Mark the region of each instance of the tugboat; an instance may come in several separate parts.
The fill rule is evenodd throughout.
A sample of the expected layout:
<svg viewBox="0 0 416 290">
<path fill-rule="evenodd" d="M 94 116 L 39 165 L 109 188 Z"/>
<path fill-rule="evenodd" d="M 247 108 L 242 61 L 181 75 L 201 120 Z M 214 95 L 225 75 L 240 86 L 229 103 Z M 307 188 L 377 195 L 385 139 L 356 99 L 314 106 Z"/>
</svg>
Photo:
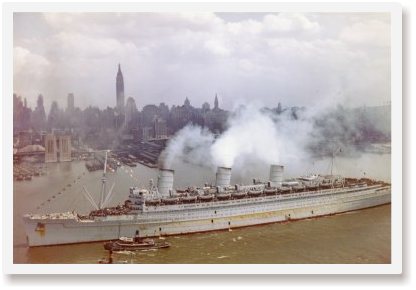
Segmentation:
<svg viewBox="0 0 416 290">
<path fill-rule="evenodd" d="M 110 251 L 135 251 L 148 250 L 155 249 L 166 248 L 170 247 L 170 243 L 164 241 L 160 242 L 155 242 L 154 239 L 147 238 L 143 239 L 139 237 L 139 231 L 137 230 L 134 238 L 122 237 L 117 240 L 104 243 L 104 249 Z"/>
</svg>

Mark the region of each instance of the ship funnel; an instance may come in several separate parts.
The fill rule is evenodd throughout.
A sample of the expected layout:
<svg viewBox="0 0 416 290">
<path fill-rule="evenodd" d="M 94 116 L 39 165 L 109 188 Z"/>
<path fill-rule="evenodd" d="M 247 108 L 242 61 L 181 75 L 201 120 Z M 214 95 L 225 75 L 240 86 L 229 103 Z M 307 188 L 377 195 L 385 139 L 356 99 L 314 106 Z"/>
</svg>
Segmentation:
<svg viewBox="0 0 416 290">
<path fill-rule="evenodd" d="M 270 168 L 270 186 L 273 187 L 280 187 L 282 186 L 283 176 L 284 166 L 278 165 L 271 165 Z"/>
<path fill-rule="evenodd" d="M 223 167 L 217 167 L 216 180 L 216 186 L 222 187 L 226 187 L 230 185 L 231 177 L 231 168 Z"/>
<path fill-rule="evenodd" d="M 162 169 L 162 167 L 159 171 L 158 179 L 157 184 L 158 192 L 163 196 L 169 196 L 170 191 L 172 191 L 173 186 L 174 174 L 174 170 L 168 169 Z"/>
</svg>

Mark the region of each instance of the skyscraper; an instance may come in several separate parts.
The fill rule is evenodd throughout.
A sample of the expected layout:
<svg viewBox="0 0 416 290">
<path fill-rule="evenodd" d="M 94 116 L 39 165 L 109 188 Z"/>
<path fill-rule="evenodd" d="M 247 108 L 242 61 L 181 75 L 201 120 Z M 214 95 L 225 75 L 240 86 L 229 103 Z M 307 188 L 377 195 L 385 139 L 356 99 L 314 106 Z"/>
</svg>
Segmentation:
<svg viewBox="0 0 416 290">
<path fill-rule="evenodd" d="M 219 105 L 218 101 L 217 94 L 215 95 L 214 106 L 214 110 L 218 110 L 219 109 Z"/>
<path fill-rule="evenodd" d="M 128 129 L 131 129 L 136 124 L 132 124 L 132 122 L 135 118 L 137 120 L 136 116 L 138 112 L 137 107 L 135 101 L 132 97 L 128 97 L 130 98 L 127 98 L 125 109 L 125 124 L 126 124 Z"/>
<path fill-rule="evenodd" d="M 116 97 L 117 105 L 116 107 L 118 112 L 122 114 L 124 114 L 124 84 L 123 75 L 121 71 L 120 64 L 118 66 L 118 71 L 116 79 Z"/>
<path fill-rule="evenodd" d="M 74 109 L 74 95 L 73 93 L 69 93 L 67 97 L 67 111 L 73 111 Z"/>
</svg>

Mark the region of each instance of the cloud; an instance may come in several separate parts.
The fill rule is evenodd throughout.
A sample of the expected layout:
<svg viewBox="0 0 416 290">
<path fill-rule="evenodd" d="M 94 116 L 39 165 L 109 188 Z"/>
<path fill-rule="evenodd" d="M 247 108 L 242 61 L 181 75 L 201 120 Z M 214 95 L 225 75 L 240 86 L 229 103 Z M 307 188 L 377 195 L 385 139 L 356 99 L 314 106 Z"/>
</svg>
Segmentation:
<svg viewBox="0 0 416 290">
<path fill-rule="evenodd" d="M 264 25 L 266 31 L 271 32 L 278 32 L 287 33 L 302 32 L 315 33 L 319 32 L 320 26 L 316 21 L 313 21 L 307 18 L 305 15 L 297 13 L 282 13 L 278 15 L 273 15 L 273 14 L 265 16 L 263 21 Z"/>
<path fill-rule="evenodd" d="M 77 106 L 85 107 L 91 105 L 103 107 L 115 105 L 115 79 L 117 64 L 121 63 L 124 75 L 126 95 L 134 97 L 139 108 L 149 103 L 165 102 L 171 105 L 182 103 L 185 97 L 189 97 L 193 105 L 200 106 L 203 102 L 212 100 L 217 92 L 223 101 L 220 106 L 231 108 L 237 99 L 242 101 L 257 98 L 270 106 L 276 106 L 280 100 L 285 105 L 312 105 L 318 100 L 331 101 L 335 98 L 340 102 L 348 100 L 354 105 L 379 104 L 390 97 L 390 21 L 385 14 L 362 14 L 243 13 L 238 18 L 229 13 L 33 13 L 29 16 L 23 14 L 15 18 L 14 49 L 14 88 L 16 92 L 28 98 L 29 104 L 35 104 L 37 93 L 43 93 L 46 103 L 56 99 L 64 106 L 67 92 L 74 92 Z M 31 33 L 24 33 L 29 24 Z M 31 77 L 37 81 L 30 82 Z"/>
<path fill-rule="evenodd" d="M 356 23 L 343 29 L 340 35 L 340 39 L 357 45 L 365 45 L 385 47 L 389 47 L 390 43 L 390 29 L 389 24 L 382 21 L 376 20 L 365 20 Z"/>
<path fill-rule="evenodd" d="M 216 55 L 221 56 L 228 56 L 231 54 L 231 50 L 228 48 L 224 42 L 218 39 L 210 39 L 205 42 L 205 48 L 209 49 L 207 50 L 209 51 Z"/>
<path fill-rule="evenodd" d="M 45 57 L 33 53 L 29 50 L 20 46 L 16 46 L 13 51 L 14 63 L 14 74 L 23 74 L 37 76 L 39 77 L 43 71 L 49 67 L 50 63 Z"/>
</svg>

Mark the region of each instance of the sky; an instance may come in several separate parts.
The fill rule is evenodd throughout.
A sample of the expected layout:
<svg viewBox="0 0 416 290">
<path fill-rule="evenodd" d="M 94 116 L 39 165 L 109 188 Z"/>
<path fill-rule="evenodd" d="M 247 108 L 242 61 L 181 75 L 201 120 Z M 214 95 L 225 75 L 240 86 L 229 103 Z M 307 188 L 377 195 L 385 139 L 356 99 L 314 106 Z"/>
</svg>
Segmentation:
<svg viewBox="0 0 416 290">
<path fill-rule="evenodd" d="M 117 69 L 119 62 L 124 76 L 125 96 L 134 98 L 139 109 L 148 104 L 158 104 L 164 101 L 168 106 L 182 104 L 187 96 L 193 106 L 200 107 L 207 101 L 213 106 L 214 98 L 217 93 L 222 108 L 231 109 L 238 104 L 255 101 L 270 107 L 276 107 L 279 101 L 284 106 L 315 106 L 339 104 L 347 106 L 369 106 L 387 104 L 390 100 L 390 16 L 385 13 L 113 13 L 14 13 L 13 72 L 14 92 L 27 99 L 28 105 L 34 108 L 38 94 L 43 94 L 47 111 L 52 101 L 57 101 L 60 108 L 65 108 L 68 93 L 75 93 L 75 106 L 84 108 L 90 105 L 103 108 L 116 106 L 116 89 L 115 84 Z"/>
</svg>

